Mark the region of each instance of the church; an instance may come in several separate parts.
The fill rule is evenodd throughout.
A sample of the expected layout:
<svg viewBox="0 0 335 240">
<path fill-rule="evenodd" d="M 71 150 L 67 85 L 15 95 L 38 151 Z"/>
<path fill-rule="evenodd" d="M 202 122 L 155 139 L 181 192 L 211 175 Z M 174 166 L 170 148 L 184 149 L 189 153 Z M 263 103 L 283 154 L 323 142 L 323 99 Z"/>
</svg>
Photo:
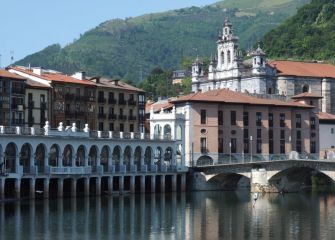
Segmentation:
<svg viewBox="0 0 335 240">
<path fill-rule="evenodd" d="M 310 94 L 316 96 L 322 96 L 319 107 L 322 112 L 335 113 L 335 66 L 333 65 L 320 62 L 307 62 L 274 60 L 268 61 L 265 53 L 259 45 L 255 50 L 250 53 L 251 59 L 245 59 L 239 48 L 239 38 L 234 33 L 232 24 L 227 18 L 224 23 L 223 30 L 217 41 L 217 52 L 216 56 L 212 57 L 208 69 L 204 69 L 203 63 L 198 56 L 192 66 L 192 92 L 204 92 L 210 90 L 225 88 L 234 91 L 241 92 L 263 98 L 277 99 L 290 101 L 293 96 L 303 93 Z"/>
</svg>

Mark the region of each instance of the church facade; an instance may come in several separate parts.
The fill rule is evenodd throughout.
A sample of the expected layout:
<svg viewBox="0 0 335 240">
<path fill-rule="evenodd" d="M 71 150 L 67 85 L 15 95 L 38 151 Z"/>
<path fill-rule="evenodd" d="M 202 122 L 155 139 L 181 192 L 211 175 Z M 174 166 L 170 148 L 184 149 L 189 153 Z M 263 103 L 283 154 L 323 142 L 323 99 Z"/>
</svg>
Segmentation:
<svg viewBox="0 0 335 240">
<path fill-rule="evenodd" d="M 226 88 L 230 90 L 249 94 L 264 98 L 275 98 L 289 101 L 291 97 L 305 92 L 312 93 L 323 97 L 320 103 L 320 109 L 324 112 L 335 113 L 335 67 L 334 65 L 317 62 L 308 62 L 286 61 L 276 60 L 268 61 L 265 53 L 260 46 L 250 53 L 250 59 L 246 60 L 239 49 L 239 38 L 235 36 L 231 22 L 227 18 L 224 23 L 223 30 L 217 41 L 217 51 L 216 56 L 212 57 L 209 67 L 205 70 L 202 62 L 198 57 L 192 65 L 192 91 L 196 92 L 200 91 L 204 92 L 209 90 Z"/>
</svg>

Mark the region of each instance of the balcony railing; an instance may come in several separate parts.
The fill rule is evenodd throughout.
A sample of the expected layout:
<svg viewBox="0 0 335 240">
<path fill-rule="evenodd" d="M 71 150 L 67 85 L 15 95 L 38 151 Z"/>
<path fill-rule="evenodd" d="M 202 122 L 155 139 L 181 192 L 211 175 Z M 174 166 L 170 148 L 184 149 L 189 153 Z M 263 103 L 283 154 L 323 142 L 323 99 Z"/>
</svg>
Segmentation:
<svg viewBox="0 0 335 240">
<path fill-rule="evenodd" d="M 100 98 L 102 97 L 98 98 L 98 103 L 106 103 L 106 98 Z"/>
<path fill-rule="evenodd" d="M 136 105 L 136 101 L 133 99 L 129 99 L 128 101 L 128 105 Z"/>
<path fill-rule="evenodd" d="M 25 94 L 25 89 L 23 88 L 12 88 L 12 93 L 15 94 Z"/>
<path fill-rule="evenodd" d="M 118 103 L 120 104 L 118 105 L 126 105 L 126 100 L 123 99 L 119 99 Z"/>
<path fill-rule="evenodd" d="M 116 104 L 117 103 L 116 99 L 112 98 L 109 98 L 108 101 L 109 104 Z"/>
<path fill-rule="evenodd" d="M 34 101 L 28 101 L 28 108 L 30 109 L 34 108 Z"/>
<path fill-rule="evenodd" d="M 106 119 L 106 114 L 100 113 L 98 115 L 99 120 L 100 119 Z"/>
<path fill-rule="evenodd" d="M 136 120 L 136 116 L 128 116 L 128 120 L 132 121 Z"/>
<path fill-rule="evenodd" d="M 65 100 L 74 100 L 75 98 L 75 94 L 74 94 L 69 93 L 65 94 Z"/>
<path fill-rule="evenodd" d="M 125 115 L 119 115 L 119 120 L 126 120 L 127 118 L 127 116 Z"/>
<path fill-rule="evenodd" d="M 108 119 L 116 120 L 117 116 L 116 114 L 109 114 L 108 117 Z"/>
</svg>

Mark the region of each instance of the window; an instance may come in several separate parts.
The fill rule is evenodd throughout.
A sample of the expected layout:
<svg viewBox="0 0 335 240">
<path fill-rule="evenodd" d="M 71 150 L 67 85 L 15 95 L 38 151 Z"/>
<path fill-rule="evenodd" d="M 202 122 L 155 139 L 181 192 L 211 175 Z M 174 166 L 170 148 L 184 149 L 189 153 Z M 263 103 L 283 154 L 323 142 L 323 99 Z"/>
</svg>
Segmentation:
<svg viewBox="0 0 335 240">
<path fill-rule="evenodd" d="M 316 153 L 316 142 L 315 141 L 311 141 L 310 144 L 310 153 Z"/>
<path fill-rule="evenodd" d="M 219 138 L 218 141 L 218 151 L 219 153 L 223 153 L 223 138 Z"/>
<path fill-rule="evenodd" d="M 201 110 L 201 124 L 206 124 L 206 110 L 202 109 Z"/>
<path fill-rule="evenodd" d="M 315 117 L 311 117 L 310 120 L 310 126 L 313 131 L 316 127 Z"/>
<path fill-rule="evenodd" d="M 99 108 L 99 115 L 103 115 L 104 113 L 104 108 L 105 107 L 101 106 Z"/>
<path fill-rule="evenodd" d="M 334 134 L 334 128 L 331 128 L 331 134 Z"/>
<path fill-rule="evenodd" d="M 231 53 L 228 49 L 227 54 L 227 62 L 230 63 L 231 63 Z"/>
<path fill-rule="evenodd" d="M 285 127 L 285 113 L 280 113 L 280 127 Z"/>
<path fill-rule="evenodd" d="M 249 139 L 244 139 L 244 153 L 249 153 Z"/>
<path fill-rule="evenodd" d="M 109 123 L 109 131 L 114 131 L 114 123 Z"/>
<path fill-rule="evenodd" d="M 274 144 L 272 139 L 270 139 L 269 142 L 269 154 L 273 154 L 274 152 Z"/>
<path fill-rule="evenodd" d="M 123 132 L 124 130 L 124 124 L 122 122 L 120 125 L 120 132 Z"/>
<path fill-rule="evenodd" d="M 237 151 L 237 149 L 236 138 L 232 138 L 231 141 L 231 153 L 236 153 Z"/>
<path fill-rule="evenodd" d="M 223 111 L 218 111 L 218 125 L 223 125 Z"/>
<path fill-rule="evenodd" d="M 99 131 L 103 131 L 104 129 L 104 123 L 103 122 L 99 122 Z"/>
<path fill-rule="evenodd" d="M 262 113 L 260 112 L 256 112 L 256 126 L 262 126 Z"/>
<path fill-rule="evenodd" d="M 244 126 L 248 126 L 249 120 L 249 116 L 248 112 L 243 112 L 243 124 Z"/>
<path fill-rule="evenodd" d="M 257 138 L 260 139 L 261 139 L 261 129 L 257 129 Z"/>
<path fill-rule="evenodd" d="M 299 153 L 301 153 L 301 140 L 297 140 L 296 143 L 296 151 Z"/>
<path fill-rule="evenodd" d="M 285 130 L 281 129 L 283 130 L 280 130 L 280 139 L 285 139 Z"/>
<path fill-rule="evenodd" d="M 129 129 L 130 132 L 134 132 L 134 124 L 130 124 Z"/>
<path fill-rule="evenodd" d="M 236 125 L 236 111 L 231 111 L 231 125 Z"/>
<path fill-rule="evenodd" d="M 280 154 L 285 154 L 285 140 L 280 140 Z"/>
<path fill-rule="evenodd" d="M 243 132 L 244 137 L 243 135 L 244 140 L 245 139 L 248 139 L 249 138 L 249 134 L 248 131 L 249 133 L 248 129 L 244 129 Z"/>
<path fill-rule="evenodd" d="M 269 139 L 273 139 L 273 130 L 271 129 L 269 129 Z"/>
<path fill-rule="evenodd" d="M 207 139 L 205 138 L 200 138 L 200 143 L 201 153 L 207 153 Z"/>
<path fill-rule="evenodd" d="M 296 138 L 299 140 L 301 140 L 301 132 L 299 129 L 296 133 Z"/>
<path fill-rule="evenodd" d="M 268 115 L 269 123 L 269 127 L 273 127 L 273 113 L 269 113 Z"/>
<path fill-rule="evenodd" d="M 261 139 L 257 139 L 257 142 L 256 146 L 257 144 L 256 148 L 256 152 L 257 154 L 261 154 L 262 152 L 262 140 Z"/>
<path fill-rule="evenodd" d="M 296 114 L 296 128 L 301 128 L 301 114 Z"/>
</svg>

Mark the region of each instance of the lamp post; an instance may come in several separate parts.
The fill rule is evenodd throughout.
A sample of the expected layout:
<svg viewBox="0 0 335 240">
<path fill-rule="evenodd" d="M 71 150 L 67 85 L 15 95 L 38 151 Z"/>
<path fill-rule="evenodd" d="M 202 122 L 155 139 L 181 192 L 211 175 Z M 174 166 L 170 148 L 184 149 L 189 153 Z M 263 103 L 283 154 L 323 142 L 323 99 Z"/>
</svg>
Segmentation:
<svg viewBox="0 0 335 240">
<path fill-rule="evenodd" d="M 231 149 L 232 145 L 230 140 L 229 144 L 230 154 L 229 162 L 231 165 Z"/>
<path fill-rule="evenodd" d="M 252 140 L 253 140 L 251 135 L 250 138 L 250 162 L 252 162 Z"/>
</svg>

